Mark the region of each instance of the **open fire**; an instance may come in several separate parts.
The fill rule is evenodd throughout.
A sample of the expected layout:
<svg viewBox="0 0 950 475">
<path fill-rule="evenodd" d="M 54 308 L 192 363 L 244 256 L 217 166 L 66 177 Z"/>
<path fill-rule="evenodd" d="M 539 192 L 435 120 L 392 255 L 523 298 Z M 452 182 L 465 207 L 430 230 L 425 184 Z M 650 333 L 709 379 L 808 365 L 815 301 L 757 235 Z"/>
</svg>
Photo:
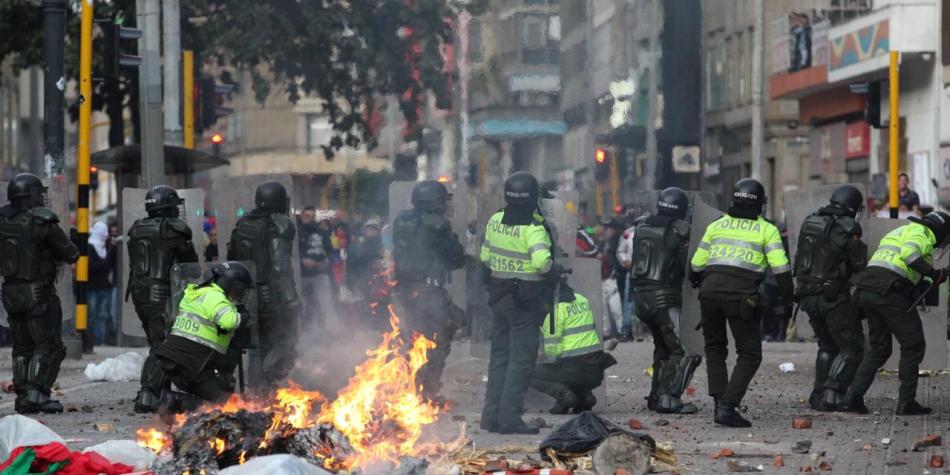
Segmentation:
<svg viewBox="0 0 950 475">
<path fill-rule="evenodd" d="M 426 353 L 435 347 L 435 343 L 421 335 L 413 335 L 410 345 L 406 345 L 399 328 L 399 319 L 389 305 L 391 330 L 384 334 L 380 344 L 367 352 L 367 359 L 356 368 L 354 375 L 333 401 L 328 401 L 319 392 L 306 390 L 292 382 L 266 398 L 246 400 L 235 394 L 224 404 L 203 406 L 198 412 L 187 416 L 179 415 L 168 430 L 142 429 L 138 430 L 138 443 L 158 453 L 164 451 L 173 453 L 176 460 L 189 457 L 216 465 L 220 468 L 245 462 L 254 456 L 276 453 L 294 453 L 333 471 L 347 471 L 385 463 L 397 464 L 401 456 L 414 456 L 424 427 L 436 421 L 440 408 L 418 395 L 415 375 L 427 360 Z"/>
</svg>

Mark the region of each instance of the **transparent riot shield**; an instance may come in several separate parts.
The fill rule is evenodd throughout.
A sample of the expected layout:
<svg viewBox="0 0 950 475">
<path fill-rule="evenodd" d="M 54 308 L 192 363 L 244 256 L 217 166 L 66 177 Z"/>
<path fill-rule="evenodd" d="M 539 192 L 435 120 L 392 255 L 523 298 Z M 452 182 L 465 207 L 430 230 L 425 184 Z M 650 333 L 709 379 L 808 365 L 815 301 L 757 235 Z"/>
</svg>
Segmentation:
<svg viewBox="0 0 950 475">
<path fill-rule="evenodd" d="M 924 359 L 920 366 L 920 370 L 942 370 L 946 367 L 948 359 L 946 337 L 947 333 L 948 297 L 946 284 L 942 284 L 922 301 L 918 309 L 922 323 L 926 344 L 926 351 Z M 869 245 L 869 253 L 874 254 L 882 238 L 889 232 L 898 227 L 910 223 L 904 220 L 870 217 L 864 234 L 867 238 Z M 893 343 L 893 351 L 891 356 L 884 368 L 897 368 L 899 356 L 899 345 L 895 339 Z M 938 268 L 946 267 L 950 261 L 950 256 L 944 255 L 940 260 L 934 262 L 934 266 Z"/>
<path fill-rule="evenodd" d="M 806 217 L 814 213 L 820 208 L 828 205 L 831 195 L 841 184 L 823 185 L 793 190 L 785 192 L 785 221 L 788 231 L 788 241 L 790 253 L 790 261 L 794 263 L 802 224 Z M 799 311 L 795 324 L 796 333 L 799 338 L 809 339 L 814 337 L 814 332 L 804 311 Z M 857 218 L 863 229 L 867 229 L 868 221 L 868 213 L 863 213 Z M 865 185 L 857 183 L 850 183 L 861 191 L 862 195 L 866 196 Z M 865 243 L 867 238 L 867 233 L 865 233 Z"/>
<path fill-rule="evenodd" d="M 680 317 L 680 338 L 689 353 L 704 355 L 704 341 L 701 328 L 697 328 L 702 320 L 698 289 L 694 289 L 687 278 L 684 282 L 683 299 L 683 306 Z M 691 229 L 688 258 L 692 259 L 700 243 L 708 225 L 723 215 L 723 212 L 707 204 L 705 200 L 694 195 L 691 199 L 689 218 Z"/>
<path fill-rule="evenodd" d="M 121 325 L 122 331 L 125 335 L 137 337 L 146 337 L 145 333 L 141 323 L 135 311 L 131 298 L 126 298 L 129 282 L 129 261 L 127 241 L 129 230 L 136 220 L 148 217 L 145 208 L 145 196 L 148 190 L 143 188 L 129 188 L 122 189 L 122 212 L 119 227 L 124 232 L 120 255 L 118 280 L 122 282 L 118 297 L 120 301 L 119 309 L 121 317 Z M 192 237 L 200 263 L 204 261 L 205 245 L 207 241 L 203 229 L 205 192 L 201 189 L 182 189 L 176 190 L 180 198 L 184 199 L 184 207 L 181 217 L 185 219 L 192 233 Z"/>
<path fill-rule="evenodd" d="M 574 290 L 588 298 L 593 313 L 597 334 L 603 338 L 604 332 L 603 320 L 595 317 L 604 314 L 603 309 L 601 270 L 601 261 L 597 259 L 578 257 L 570 257 L 562 264 L 572 272 L 568 276 L 568 283 Z M 597 408 L 606 407 L 606 379 L 604 384 L 595 389 L 594 393 L 597 399 Z"/>
<path fill-rule="evenodd" d="M 474 298 L 469 303 L 469 311 L 471 334 L 471 348 L 472 356 L 486 359 L 489 355 L 493 313 L 488 303 L 489 299 L 487 289 L 482 283 L 488 278 L 479 261 L 473 275 Z M 475 229 L 476 233 L 475 252 L 479 252 L 485 237 L 486 226 L 492 215 L 504 207 L 504 197 L 500 194 L 484 194 L 478 196 Z"/>
<path fill-rule="evenodd" d="M 67 334 L 75 334 L 75 325 L 74 320 L 75 314 L 74 273 L 71 265 L 63 263 L 59 267 L 55 284 L 56 292 L 61 302 L 63 318 L 63 332 Z M 68 236 L 70 232 L 69 197 L 69 190 L 64 176 L 57 176 L 42 180 L 48 189 L 47 196 L 48 206 L 60 219 L 59 225 Z M 0 184 L 0 206 L 4 206 L 8 203 L 6 199 L 8 182 L 3 180 Z M 6 309 L 0 304 L 0 326 L 8 327 Z"/>
<path fill-rule="evenodd" d="M 242 345 L 242 366 L 237 369 L 244 372 L 236 377 L 241 384 L 253 388 L 263 387 L 265 383 L 262 370 L 263 357 L 260 351 L 260 343 L 257 310 L 257 292 L 250 291 L 245 294 L 243 302 L 242 315 L 247 331 L 246 337 L 242 338 L 237 336 L 232 341 L 232 345 Z M 171 296 L 168 303 L 168 314 L 171 319 L 175 318 L 182 298 L 188 284 L 204 282 L 211 277 L 211 268 L 196 262 L 187 264 L 177 264 L 172 268 L 171 277 Z M 242 261 L 254 279 L 256 272 L 253 262 Z"/>
<path fill-rule="evenodd" d="M 448 185 L 449 191 L 453 194 L 449 218 L 453 230 L 459 238 L 464 248 L 466 244 L 468 222 L 467 197 L 467 187 L 464 183 Z M 411 191 L 418 182 L 414 181 L 391 182 L 389 190 L 389 223 L 401 212 L 412 208 L 411 199 Z M 452 272 L 450 276 L 450 281 L 446 288 L 453 303 L 463 309 L 467 309 L 467 300 L 466 271 L 464 267 Z"/>
<path fill-rule="evenodd" d="M 573 257 L 576 250 L 576 232 L 578 227 L 577 206 L 579 195 L 577 191 L 569 190 L 555 192 L 555 199 L 541 200 L 542 211 L 554 235 L 559 251 L 558 258 Z"/>
</svg>

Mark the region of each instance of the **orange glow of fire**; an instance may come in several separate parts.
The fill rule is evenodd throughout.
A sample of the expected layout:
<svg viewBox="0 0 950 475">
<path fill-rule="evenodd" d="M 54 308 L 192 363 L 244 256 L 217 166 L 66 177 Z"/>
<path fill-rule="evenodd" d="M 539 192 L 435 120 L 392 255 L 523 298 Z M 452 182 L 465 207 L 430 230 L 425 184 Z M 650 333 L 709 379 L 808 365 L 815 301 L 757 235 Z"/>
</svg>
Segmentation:
<svg viewBox="0 0 950 475">
<path fill-rule="evenodd" d="M 287 387 L 277 389 L 270 398 L 263 400 L 245 400 L 235 393 L 224 404 L 203 406 L 202 412 L 217 410 L 231 414 L 240 410 L 274 413 L 273 421 L 260 443 L 261 448 L 267 447 L 278 434 L 288 426 L 299 429 L 327 423 L 346 436 L 355 454 L 342 461 L 324 453 L 324 466 L 332 470 L 363 468 L 378 462 L 398 463 L 400 456 L 416 454 L 421 449 L 416 447 L 425 426 L 436 421 L 440 410 L 438 406 L 424 399 L 417 391 L 416 374 L 427 361 L 427 353 L 437 346 L 434 342 L 420 335 L 414 335 L 408 350 L 399 327 L 399 319 L 391 305 L 388 307 L 391 330 L 384 335 L 380 344 L 367 352 L 367 359 L 357 367 L 353 376 L 332 402 L 327 402 L 319 392 L 306 390 L 291 381 Z M 137 431 L 139 444 L 156 452 L 171 446 L 171 438 L 155 428 Z M 216 437 L 208 443 L 219 455 L 227 449 L 227 441 Z M 187 416 L 179 415 L 173 427 L 181 427 Z M 247 459 L 243 450 L 238 459 L 242 465 Z"/>
</svg>

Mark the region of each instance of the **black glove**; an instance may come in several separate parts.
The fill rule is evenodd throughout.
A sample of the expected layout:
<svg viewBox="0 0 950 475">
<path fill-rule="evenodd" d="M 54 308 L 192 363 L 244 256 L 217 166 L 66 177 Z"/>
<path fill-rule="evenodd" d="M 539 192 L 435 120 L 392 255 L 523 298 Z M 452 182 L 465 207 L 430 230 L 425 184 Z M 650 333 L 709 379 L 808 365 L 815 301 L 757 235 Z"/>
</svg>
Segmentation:
<svg viewBox="0 0 950 475">
<path fill-rule="evenodd" d="M 934 283 L 934 285 L 938 285 L 942 283 L 947 280 L 948 276 L 950 276 L 950 270 L 947 268 L 943 268 L 939 269 L 934 269 L 932 273 L 931 272 L 930 277 Z"/>
<path fill-rule="evenodd" d="M 704 276 L 704 271 L 697 272 L 690 269 L 688 273 L 688 277 L 692 287 L 695 289 L 700 287 Z"/>
</svg>

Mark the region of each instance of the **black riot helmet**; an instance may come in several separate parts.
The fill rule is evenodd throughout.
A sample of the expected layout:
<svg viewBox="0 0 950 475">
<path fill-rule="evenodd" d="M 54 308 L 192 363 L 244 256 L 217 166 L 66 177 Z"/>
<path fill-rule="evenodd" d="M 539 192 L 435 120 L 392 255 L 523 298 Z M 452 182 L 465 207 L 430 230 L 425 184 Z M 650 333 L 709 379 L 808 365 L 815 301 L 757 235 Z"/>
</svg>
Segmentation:
<svg viewBox="0 0 950 475">
<path fill-rule="evenodd" d="M 936 240 L 936 247 L 944 247 L 950 244 L 950 215 L 941 211 L 934 211 L 921 218 L 911 217 L 910 220 L 928 227 L 934 233 Z"/>
<path fill-rule="evenodd" d="M 752 178 L 745 178 L 738 181 L 734 186 L 732 197 L 732 205 L 739 207 L 760 210 L 767 202 L 765 190 L 762 184 L 758 181 Z"/>
<path fill-rule="evenodd" d="M 244 265 L 236 261 L 226 261 L 216 265 L 212 269 L 212 276 L 211 281 L 221 288 L 233 303 L 238 303 L 243 299 L 245 294 L 253 285 L 252 279 L 249 271 Z"/>
<path fill-rule="evenodd" d="M 41 179 L 35 175 L 30 173 L 21 173 L 14 176 L 8 185 L 7 193 L 7 197 L 11 204 L 19 209 L 24 210 L 29 208 L 46 206 L 46 199 L 47 187 L 44 186 Z"/>
<path fill-rule="evenodd" d="M 522 171 L 511 174 L 505 183 L 505 200 L 507 204 L 516 205 L 537 204 L 539 199 L 550 199 L 554 197 L 549 191 L 542 189 L 537 179 L 531 174 L 527 172 Z"/>
<path fill-rule="evenodd" d="M 180 206 L 184 205 L 184 200 L 180 198 L 175 189 L 167 185 L 158 185 L 153 187 L 146 193 L 145 200 L 145 208 L 149 217 L 180 217 Z"/>
<path fill-rule="evenodd" d="M 659 215 L 679 219 L 683 219 L 686 217 L 689 205 L 689 199 L 685 192 L 679 188 L 675 187 L 669 187 L 660 192 L 657 201 L 657 210 Z"/>
<path fill-rule="evenodd" d="M 444 184 L 435 180 L 426 180 L 415 185 L 412 190 L 411 197 L 411 202 L 414 207 L 422 211 L 444 211 L 446 207 L 446 203 L 450 200 L 452 196 Z"/>
<path fill-rule="evenodd" d="M 270 181 L 262 184 L 257 187 L 255 195 L 255 204 L 258 209 L 275 213 L 287 213 L 289 210 L 289 198 L 286 189 L 279 182 Z"/>
<path fill-rule="evenodd" d="M 849 216 L 854 217 L 864 208 L 863 204 L 864 200 L 862 193 L 856 187 L 849 185 L 842 185 L 833 192 L 830 198 L 830 202 L 832 207 L 838 208 L 846 211 Z"/>
</svg>

